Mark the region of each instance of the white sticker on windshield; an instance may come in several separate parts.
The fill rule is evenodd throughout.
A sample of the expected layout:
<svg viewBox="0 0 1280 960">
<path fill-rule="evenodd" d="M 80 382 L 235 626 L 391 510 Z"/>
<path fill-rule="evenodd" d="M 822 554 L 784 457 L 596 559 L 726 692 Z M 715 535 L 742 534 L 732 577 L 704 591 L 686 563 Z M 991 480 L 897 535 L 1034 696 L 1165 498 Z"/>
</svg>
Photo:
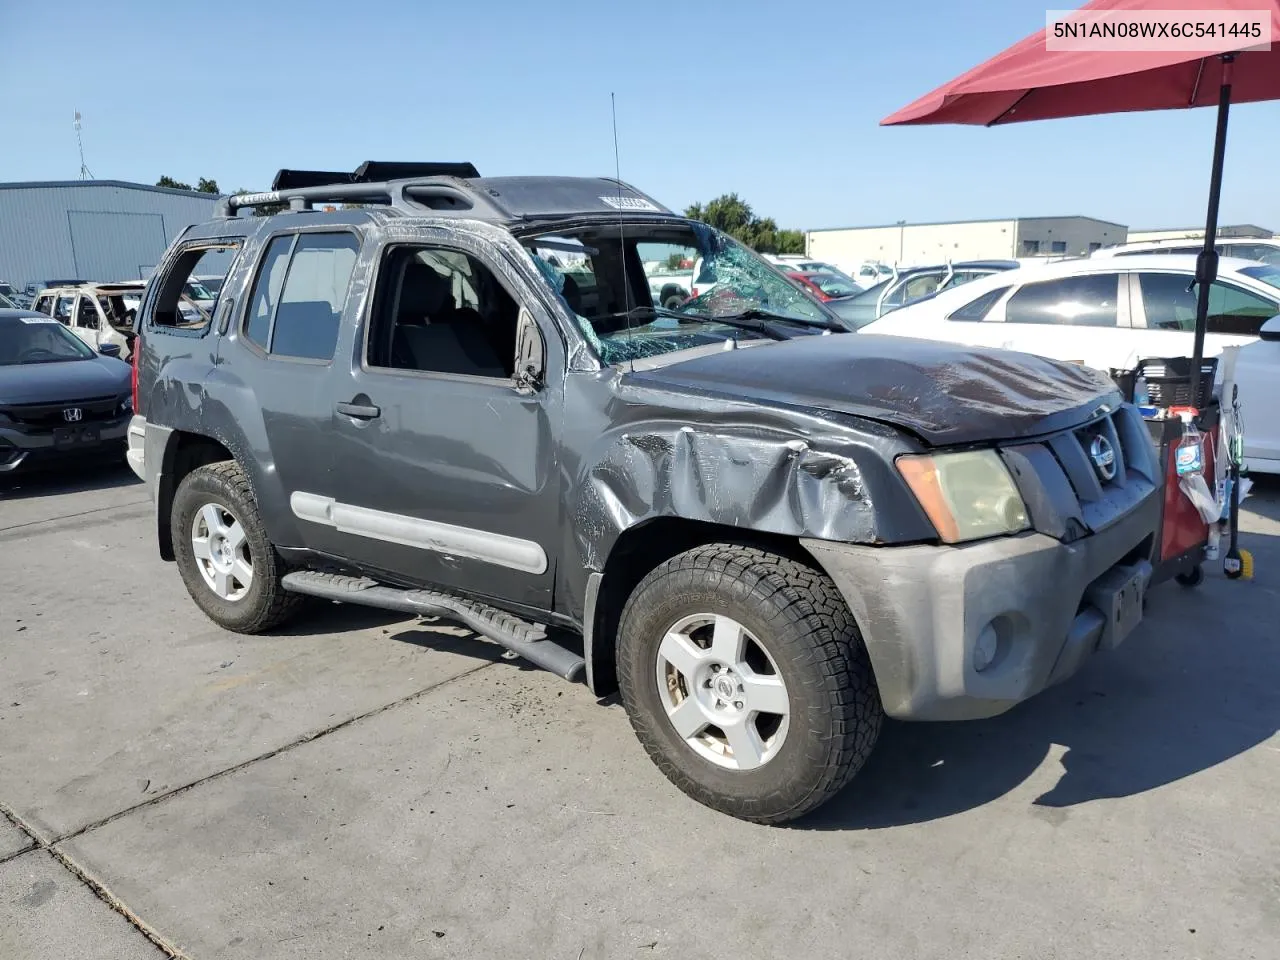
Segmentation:
<svg viewBox="0 0 1280 960">
<path fill-rule="evenodd" d="M 641 197 L 631 196 L 615 195 L 611 196 L 599 196 L 600 200 L 614 209 L 623 210 L 659 212 L 660 208 L 649 200 Z"/>
<path fill-rule="evenodd" d="M 49 317 L 33 318 L 35 317 L 19 317 L 19 321 L 25 324 L 57 324 L 60 322 L 53 318 Z"/>
</svg>

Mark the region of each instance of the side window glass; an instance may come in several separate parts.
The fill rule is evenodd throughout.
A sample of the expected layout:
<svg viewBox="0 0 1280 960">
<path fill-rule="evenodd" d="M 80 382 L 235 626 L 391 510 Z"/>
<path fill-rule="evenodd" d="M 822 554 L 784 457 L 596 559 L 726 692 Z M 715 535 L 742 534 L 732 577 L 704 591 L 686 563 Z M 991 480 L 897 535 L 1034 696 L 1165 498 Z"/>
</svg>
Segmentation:
<svg viewBox="0 0 1280 960">
<path fill-rule="evenodd" d="M 52 315 L 53 309 L 53 298 L 50 296 L 37 297 L 32 310 L 48 315 Z"/>
<path fill-rule="evenodd" d="M 1117 326 L 1118 273 L 1108 273 L 1066 277 L 1054 280 L 1026 284 L 1012 296 L 1006 307 L 1005 322 L 1110 327 Z"/>
<path fill-rule="evenodd" d="M 982 321 L 1003 295 L 1011 288 L 1004 286 L 987 292 L 950 313 L 947 319 L 957 321 Z"/>
<path fill-rule="evenodd" d="M 61 322 L 68 325 L 71 321 L 74 301 L 74 296 L 61 296 L 55 301 L 53 316 Z"/>
<path fill-rule="evenodd" d="M 288 254 L 294 242 L 294 235 L 277 236 L 270 242 L 258 273 L 245 321 L 244 336 L 264 350 L 268 349 L 271 319 L 283 288 L 288 261 Z"/>
<path fill-rule="evenodd" d="M 273 355 L 329 361 L 333 358 L 349 286 L 359 247 L 357 238 L 351 232 L 299 234 L 289 265 L 282 293 L 275 313 L 268 351 Z M 464 278 L 456 277 L 451 293 L 462 306 L 474 303 L 474 292 L 467 287 Z"/>
<path fill-rule="evenodd" d="M 1280 247 L 1257 244 L 1237 244 L 1224 246 L 1221 251 L 1223 255 L 1273 264 L 1280 264 Z"/>
<path fill-rule="evenodd" d="M 1258 336 L 1263 323 L 1280 312 L 1277 303 L 1232 285 L 1216 282 L 1210 287 L 1207 332 L 1219 334 L 1242 336 Z"/>
<path fill-rule="evenodd" d="M 380 267 L 367 349 L 368 366 L 503 379 L 513 376 L 518 308 L 516 302 L 483 262 L 463 252 L 437 247 L 397 247 L 387 252 Z M 571 268 L 561 261 L 566 280 L 583 270 Z"/>
<path fill-rule="evenodd" d="M 88 295 L 82 295 L 78 301 L 75 325 L 80 328 L 95 330 L 99 328 L 99 319 L 94 298 Z"/>
<path fill-rule="evenodd" d="M 1140 273 L 1138 277 L 1147 327 L 1153 329 L 1176 330 L 1194 330 L 1196 307 L 1196 295 L 1190 288 L 1190 278 L 1185 275 L 1161 273 Z"/>
</svg>

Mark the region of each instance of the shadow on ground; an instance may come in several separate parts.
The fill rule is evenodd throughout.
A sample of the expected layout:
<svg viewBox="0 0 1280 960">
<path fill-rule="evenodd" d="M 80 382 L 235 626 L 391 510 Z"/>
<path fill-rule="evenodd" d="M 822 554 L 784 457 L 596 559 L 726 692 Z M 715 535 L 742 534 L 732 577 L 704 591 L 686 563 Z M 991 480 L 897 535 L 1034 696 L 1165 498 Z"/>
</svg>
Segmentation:
<svg viewBox="0 0 1280 960">
<path fill-rule="evenodd" d="M 118 463 L 87 463 L 73 467 L 69 466 L 11 475 L 0 473 L 0 500 L 16 500 L 37 497 L 48 497 L 132 486 L 141 487 L 142 483 L 127 465 Z"/>
<path fill-rule="evenodd" d="M 945 724 L 888 723 L 868 764 L 841 796 L 795 826 L 807 829 L 866 829 L 923 822 L 967 811 L 1008 794 L 1037 770 L 1055 744 L 1065 748 L 1059 781 L 1032 802 L 1047 820 L 1060 820 L 1070 806 L 1098 799 L 1131 796 L 1169 784 L 1224 762 L 1273 737 L 1280 728 L 1280 632 L 1275 625 L 1280 537 L 1246 533 L 1241 540 L 1261 560 L 1254 581 L 1227 581 L 1211 563 L 1202 587 L 1189 590 L 1168 582 L 1153 589 L 1147 619 L 1140 630 L 1116 651 L 1099 656 L 1074 678 L 992 720 Z M 1267 501 L 1249 499 L 1250 512 L 1265 516 L 1280 516 L 1280 499 L 1264 490 Z"/>
</svg>

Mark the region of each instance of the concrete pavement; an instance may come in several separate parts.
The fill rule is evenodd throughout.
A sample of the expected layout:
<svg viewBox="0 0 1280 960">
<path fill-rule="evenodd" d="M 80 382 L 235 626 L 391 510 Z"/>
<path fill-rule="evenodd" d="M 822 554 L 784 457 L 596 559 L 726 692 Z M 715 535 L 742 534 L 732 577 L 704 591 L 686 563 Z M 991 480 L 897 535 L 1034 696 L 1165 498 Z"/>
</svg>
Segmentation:
<svg viewBox="0 0 1280 960">
<path fill-rule="evenodd" d="M 1245 518 L 1258 579 L 1231 584 L 1213 572 L 1199 590 L 1159 587 L 1141 631 L 1071 681 L 999 719 L 965 725 L 889 725 L 870 763 L 845 795 L 791 829 L 755 827 L 710 812 L 677 793 L 643 755 L 619 706 L 597 704 L 584 688 L 523 667 L 461 631 L 330 605 L 276 637 L 243 638 L 214 628 L 188 600 L 175 570 L 156 557 L 146 493 L 124 473 L 70 484 L 47 481 L 0 493 L 0 801 L 20 827 L 0 817 L 0 957 L 27 960 L 71 956 L 220 958 L 807 956 L 1138 958 L 1276 957 L 1280 933 L 1280 829 L 1273 814 L 1280 787 L 1280 484 L 1263 487 Z"/>
</svg>

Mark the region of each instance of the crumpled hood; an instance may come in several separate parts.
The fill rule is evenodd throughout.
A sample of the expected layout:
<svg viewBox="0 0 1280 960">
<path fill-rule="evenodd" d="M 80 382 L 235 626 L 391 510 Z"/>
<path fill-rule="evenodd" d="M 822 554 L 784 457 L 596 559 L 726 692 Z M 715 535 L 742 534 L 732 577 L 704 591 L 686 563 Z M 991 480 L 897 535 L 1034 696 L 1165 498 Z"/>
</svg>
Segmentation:
<svg viewBox="0 0 1280 960">
<path fill-rule="evenodd" d="M 131 388 L 129 364 L 115 358 L 98 357 L 91 359 L 12 365 L 0 365 L 0 404 L 26 404 L 57 403 L 66 401 L 128 394 Z"/>
<path fill-rule="evenodd" d="M 1114 382 L 1090 368 L 1011 351 L 968 347 L 948 343 L 866 334 L 839 334 L 828 336 L 806 336 L 779 343 L 700 356 L 634 373 L 635 381 L 747 400 L 830 410 L 883 422 L 909 431 L 934 446 L 1015 439 L 1058 431 L 1087 420 L 1103 405 L 1118 406 L 1122 401 Z"/>
</svg>

